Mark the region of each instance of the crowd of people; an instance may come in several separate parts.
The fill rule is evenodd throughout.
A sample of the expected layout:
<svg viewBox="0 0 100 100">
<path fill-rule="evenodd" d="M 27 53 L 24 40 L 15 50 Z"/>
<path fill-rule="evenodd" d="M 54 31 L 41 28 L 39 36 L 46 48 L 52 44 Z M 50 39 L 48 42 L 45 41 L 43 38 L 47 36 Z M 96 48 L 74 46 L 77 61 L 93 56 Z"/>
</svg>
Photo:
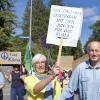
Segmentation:
<svg viewBox="0 0 100 100">
<path fill-rule="evenodd" d="M 28 73 L 23 66 L 19 65 L 13 65 L 13 69 L 11 71 L 9 75 L 3 74 L 1 70 L 2 75 L 1 80 L 3 81 L 2 84 L 2 91 L 6 80 L 11 84 L 10 91 L 10 100 L 25 100 L 26 97 L 27 99 L 28 100 L 57 100 L 60 95 L 63 88 L 63 81 L 68 78 L 69 81 L 69 79 L 67 75 L 66 77 L 66 72 L 67 72 L 69 76 L 70 71 L 68 72 L 64 70 L 61 73 L 59 65 L 58 67 L 57 65 L 57 61 L 51 68 L 48 68 L 47 59 L 43 54 L 37 54 L 33 57 L 32 62 L 32 66 L 33 64 L 32 71 L 31 69 Z M 0 99 L 1 100 L 3 100 L 3 91 L 2 93 L 2 99 Z"/>
<path fill-rule="evenodd" d="M 42 54 L 37 54 L 33 56 L 32 63 L 33 69 L 30 71 L 26 73 L 27 72 L 23 69 L 20 69 L 20 67 L 18 65 L 14 66 L 9 76 L 6 75 L 4 76 L 1 70 L 0 73 L 0 100 L 3 100 L 3 93 L 2 91 L 5 84 L 5 79 L 11 82 L 10 100 L 24 100 L 24 95 L 26 95 L 26 100 L 73 100 L 73 97 L 76 92 L 79 96 L 79 100 L 100 100 L 100 42 L 98 41 L 91 41 L 93 42 L 89 42 L 87 46 L 87 53 L 89 57 L 89 59 L 88 60 L 83 62 L 77 66 L 73 72 L 71 70 L 67 71 L 65 70 L 61 71 L 57 61 L 51 68 L 48 68 L 47 60 L 46 56 Z"/>
</svg>

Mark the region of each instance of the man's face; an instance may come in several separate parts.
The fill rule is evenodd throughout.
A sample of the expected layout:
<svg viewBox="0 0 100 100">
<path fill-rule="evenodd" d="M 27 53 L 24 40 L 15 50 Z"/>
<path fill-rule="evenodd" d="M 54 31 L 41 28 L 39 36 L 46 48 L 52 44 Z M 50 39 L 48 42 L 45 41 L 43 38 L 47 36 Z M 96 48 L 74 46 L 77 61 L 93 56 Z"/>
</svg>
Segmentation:
<svg viewBox="0 0 100 100">
<path fill-rule="evenodd" d="M 89 46 L 89 50 L 88 53 L 89 57 L 92 62 L 96 63 L 100 61 L 100 43 L 96 42 L 92 42 Z"/>
<path fill-rule="evenodd" d="M 39 61 L 35 63 L 35 67 L 37 72 L 41 74 L 43 74 L 45 71 L 45 66 L 46 68 L 45 64 L 46 66 L 46 61 L 44 61 L 41 59 L 39 59 Z"/>
</svg>

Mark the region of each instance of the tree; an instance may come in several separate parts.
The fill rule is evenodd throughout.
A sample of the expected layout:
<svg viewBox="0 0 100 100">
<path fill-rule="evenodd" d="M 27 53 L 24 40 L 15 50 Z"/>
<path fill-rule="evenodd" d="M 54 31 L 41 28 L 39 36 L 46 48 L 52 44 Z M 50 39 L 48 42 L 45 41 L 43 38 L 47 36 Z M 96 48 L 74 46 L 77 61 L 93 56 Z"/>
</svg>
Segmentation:
<svg viewBox="0 0 100 100">
<path fill-rule="evenodd" d="M 43 0 L 33 0 L 32 7 L 33 5 L 32 12 L 32 39 L 35 44 L 36 44 L 34 49 L 33 52 L 34 53 L 38 52 L 42 52 L 43 51 L 45 53 L 47 52 L 43 50 L 42 51 L 41 43 L 42 39 L 47 33 L 48 24 L 49 18 L 49 12 L 48 8 L 46 8 L 42 1 Z M 30 15 L 30 1 L 28 1 L 27 7 L 26 7 L 24 19 L 23 26 L 23 30 L 24 30 L 23 34 L 28 35 L 29 35 L 29 31 L 30 25 L 29 27 Z"/>
<path fill-rule="evenodd" d="M 0 50 L 7 50 L 8 47 L 11 46 L 10 36 L 13 34 L 14 34 L 14 30 L 16 26 L 16 17 L 13 13 L 12 8 L 13 8 L 13 4 L 12 0 L 0 0 Z"/>
<path fill-rule="evenodd" d="M 72 48 L 71 50 L 72 54 L 74 57 L 74 59 L 76 59 L 83 56 L 84 54 L 82 47 L 82 45 L 79 39 L 77 46 L 77 47 Z"/>
<path fill-rule="evenodd" d="M 38 53 L 43 53 L 47 55 L 47 58 L 49 54 L 53 60 L 56 59 L 58 52 L 59 46 L 53 45 L 54 46 L 47 45 L 42 41 L 46 40 L 48 26 L 49 22 L 50 8 L 49 8 L 52 4 L 55 5 L 62 5 L 62 0 L 50 0 L 49 2 L 49 6 L 45 5 L 42 0 L 33 0 L 33 4 L 32 13 L 33 17 L 32 15 L 32 40 L 33 40 L 35 44 L 35 48 L 33 50 L 33 54 Z M 75 59 L 81 56 L 82 56 L 82 49 L 80 41 L 78 44 L 79 46 L 76 48 L 63 47 L 62 54 L 63 55 L 70 55 L 70 54 L 75 56 Z M 30 16 L 29 18 L 30 13 L 29 15 L 30 9 L 30 1 L 29 1 L 26 8 L 24 19 L 23 26 L 23 30 L 24 30 L 23 34 L 28 35 L 29 35 L 29 20 Z M 75 52 L 76 51 L 78 52 Z"/>
<path fill-rule="evenodd" d="M 100 41 L 100 20 L 98 20 L 95 24 L 91 25 L 90 28 L 91 29 L 93 30 L 93 34 L 91 36 L 89 40 L 95 40 Z"/>
<path fill-rule="evenodd" d="M 96 40 L 96 41 L 100 41 L 100 20 L 97 21 L 97 22 L 90 26 L 91 31 L 92 29 L 92 34 L 85 45 L 85 46 L 84 49 L 85 47 L 85 51 L 86 53 L 86 48 L 88 43 L 91 41 Z"/>
<path fill-rule="evenodd" d="M 41 0 L 33 0 L 32 16 L 32 38 L 34 41 L 35 43 L 39 38 L 40 40 L 40 36 L 42 36 L 46 34 L 47 33 L 48 23 L 49 13 L 47 8 L 46 8 Z M 30 25 L 29 27 L 30 13 L 29 15 L 30 9 L 29 10 L 30 6 L 30 2 L 29 0 L 27 7 L 26 8 L 24 20 L 23 27 L 24 32 L 22 33 L 29 35 L 29 31 Z"/>
<path fill-rule="evenodd" d="M 62 5 L 62 0 L 50 0 L 49 2 L 49 6 L 54 5 Z"/>
</svg>

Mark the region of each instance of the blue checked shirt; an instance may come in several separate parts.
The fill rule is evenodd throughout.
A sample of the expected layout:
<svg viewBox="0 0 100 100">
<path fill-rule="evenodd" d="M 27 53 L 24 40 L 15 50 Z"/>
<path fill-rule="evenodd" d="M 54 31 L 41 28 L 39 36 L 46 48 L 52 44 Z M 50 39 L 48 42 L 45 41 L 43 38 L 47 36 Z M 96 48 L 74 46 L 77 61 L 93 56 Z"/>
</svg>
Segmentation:
<svg viewBox="0 0 100 100">
<path fill-rule="evenodd" d="M 89 61 L 85 61 L 87 62 L 84 62 L 78 65 L 76 69 L 74 71 L 69 82 L 68 87 L 65 87 L 65 88 L 62 93 L 59 99 L 60 100 L 70 100 L 67 98 L 69 98 L 73 97 L 74 93 L 74 92 L 78 90 L 79 94 L 79 100 L 100 100 L 100 63 L 94 68 L 90 65 Z"/>
<path fill-rule="evenodd" d="M 0 72 L 0 85 L 4 85 L 5 83 L 5 79 L 2 72 Z"/>
</svg>

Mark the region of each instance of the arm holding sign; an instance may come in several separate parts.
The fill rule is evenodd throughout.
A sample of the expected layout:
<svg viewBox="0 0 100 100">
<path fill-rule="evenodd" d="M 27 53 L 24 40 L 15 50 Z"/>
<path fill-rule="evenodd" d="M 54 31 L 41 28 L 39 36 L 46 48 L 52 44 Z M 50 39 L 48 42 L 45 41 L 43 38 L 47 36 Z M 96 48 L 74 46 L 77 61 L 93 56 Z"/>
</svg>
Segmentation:
<svg viewBox="0 0 100 100">
<path fill-rule="evenodd" d="M 54 100 L 58 100 L 58 96 L 59 97 L 61 93 L 61 89 L 59 81 L 57 81 L 56 76 L 57 75 L 59 71 L 59 68 L 56 63 L 51 69 L 52 69 L 52 72 L 49 76 L 48 73 L 49 70 L 48 69 L 47 59 L 45 55 L 41 54 L 36 54 L 32 59 L 32 64 L 34 68 L 34 74 L 26 77 L 24 79 L 25 86 L 27 91 L 27 100 L 39 99 L 44 100 L 42 99 Z"/>
</svg>

